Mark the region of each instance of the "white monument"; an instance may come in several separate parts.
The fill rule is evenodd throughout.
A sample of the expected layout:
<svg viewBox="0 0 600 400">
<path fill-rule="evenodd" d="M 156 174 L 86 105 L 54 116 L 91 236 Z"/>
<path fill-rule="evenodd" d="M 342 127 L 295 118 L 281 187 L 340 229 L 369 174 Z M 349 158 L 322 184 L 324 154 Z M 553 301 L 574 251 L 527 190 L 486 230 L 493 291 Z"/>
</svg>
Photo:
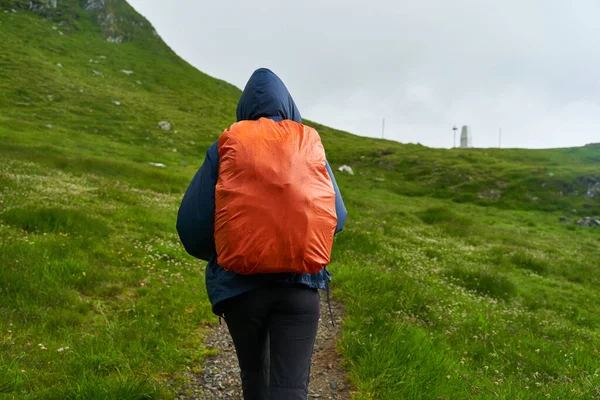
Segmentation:
<svg viewBox="0 0 600 400">
<path fill-rule="evenodd" d="M 471 129 L 467 126 L 466 125 L 462 127 L 461 134 L 461 143 L 460 147 L 463 148 L 472 148 L 472 136 Z"/>
</svg>

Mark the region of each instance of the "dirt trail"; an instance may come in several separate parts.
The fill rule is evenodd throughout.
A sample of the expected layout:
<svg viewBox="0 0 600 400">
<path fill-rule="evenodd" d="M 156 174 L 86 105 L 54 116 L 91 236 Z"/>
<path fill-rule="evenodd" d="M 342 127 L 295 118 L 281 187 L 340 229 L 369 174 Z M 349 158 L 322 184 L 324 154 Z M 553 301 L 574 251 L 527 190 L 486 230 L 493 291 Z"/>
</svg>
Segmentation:
<svg viewBox="0 0 600 400">
<path fill-rule="evenodd" d="M 215 326 L 206 338 L 205 343 L 208 348 L 217 350 L 216 356 L 207 359 L 202 373 L 198 375 L 188 373 L 189 382 L 185 387 L 180 389 L 177 399 L 182 400 L 209 400 L 220 399 L 243 400 L 239 372 L 239 368 L 233 343 L 225 325 Z M 351 389 L 345 373 L 341 366 L 341 356 L 337 354 L 335 345 L 340 331 L 343 314 L 343 307 L 341 303 L 332 299 L 333 315 L 337 326 L 332 326 L 325 293 L 321 294 L 321 318 L 313 356 L 309 394 L 309 399 L 324 399 L 349 400 Z"/>
</svg>

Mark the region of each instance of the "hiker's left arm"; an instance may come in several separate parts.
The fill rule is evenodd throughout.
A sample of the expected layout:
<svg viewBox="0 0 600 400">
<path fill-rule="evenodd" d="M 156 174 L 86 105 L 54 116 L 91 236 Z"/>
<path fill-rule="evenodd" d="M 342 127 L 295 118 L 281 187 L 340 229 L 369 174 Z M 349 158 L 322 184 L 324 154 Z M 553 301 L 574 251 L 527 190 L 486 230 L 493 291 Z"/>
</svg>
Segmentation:
<svg viewBox="0 0 600 400">
<path fill-rule="evenodd" d="M 338 186 L 333 172 L 329 163 L 326 161 L 326 167 L 332 182 L 335 193 L 336 198 L 335 202 L 337 218 L 338 220 L 335 232 L 336 234 L 342 231 L 344 227 L 347 217 L 347 211 L 344 203 Z"/>
<path fill-rule="evenodd" d="M 218 143 L 216 142 L 208 149 L 205 160 L 190 184 L 185 194 L 178 212 L 177 229 L 180 239 L 188 253 L 197 258 L 208 261 L 216 254 L 214 235 L 215 201 L 215 190 L 218 177 L 219 162 Z"/>
</svg>

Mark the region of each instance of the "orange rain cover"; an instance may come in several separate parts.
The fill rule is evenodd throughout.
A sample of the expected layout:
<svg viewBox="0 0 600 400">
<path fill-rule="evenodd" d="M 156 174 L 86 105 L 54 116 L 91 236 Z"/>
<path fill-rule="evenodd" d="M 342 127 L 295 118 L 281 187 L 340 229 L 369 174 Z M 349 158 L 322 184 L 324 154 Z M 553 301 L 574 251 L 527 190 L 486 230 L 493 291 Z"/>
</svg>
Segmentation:
<svg viewBox="0 0 600 400">
<path fill-rule="evenodd" d="M 335 193 L 326 166 L 325 152 L 318 133 L 313 129 L 289 120 L 278 122 L 264 118 L 257 121 L 244 121 L 236 123 L 219 138 L 220 163 L 216 194 L 215 235 L 218 262 L 224 269 L 242 274 L 293 272 L 298 273 L 316 273 L 329 264 L 337 220 L 335 205 Z"/>
</svg>

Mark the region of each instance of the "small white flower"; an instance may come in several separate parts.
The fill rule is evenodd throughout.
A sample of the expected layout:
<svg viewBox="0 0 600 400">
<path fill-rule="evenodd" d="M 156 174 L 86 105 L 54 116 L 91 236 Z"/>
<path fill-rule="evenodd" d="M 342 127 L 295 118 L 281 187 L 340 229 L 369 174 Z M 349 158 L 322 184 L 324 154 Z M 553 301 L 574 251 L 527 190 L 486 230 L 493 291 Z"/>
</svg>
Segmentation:
<svg viewBox="0 0 600 400">
<path fill-rule="evenodd" d="M 66 349 L 63 348 L 60 348 L 56 351 L 61 352 L 62 352 Z"/>
</svg>

